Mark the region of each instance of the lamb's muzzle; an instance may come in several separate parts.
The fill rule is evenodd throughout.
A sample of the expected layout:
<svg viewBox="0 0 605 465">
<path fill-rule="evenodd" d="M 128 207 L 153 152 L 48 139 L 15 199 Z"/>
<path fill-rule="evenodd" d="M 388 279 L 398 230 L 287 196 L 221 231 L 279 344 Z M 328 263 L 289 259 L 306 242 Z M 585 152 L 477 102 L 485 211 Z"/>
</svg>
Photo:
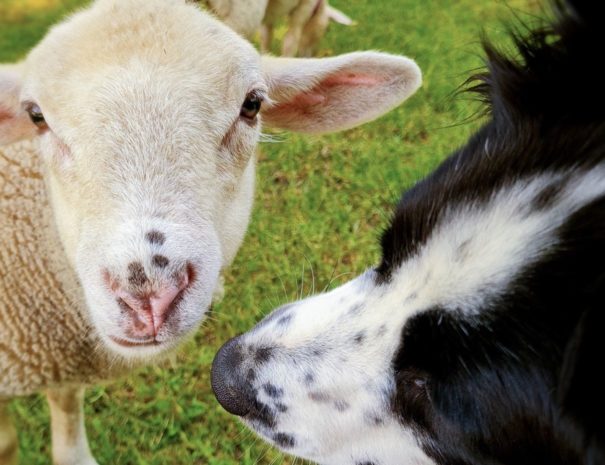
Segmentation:
<svg viewBox="0 0 605 465">
<path fill-rule="evenodd" d="M 109 336 L 112 341 L 124 347 L 132 347 L 142 345 L 156 345 L 162 342 L 158 337 L 164 324 L 169 317 L 178 311 L 178 306 L 184 297 L 187 290 L 193 282 L 195 277 L 194 266 L 189 263 L 180 270 L 171 274 L 168 279 L 157 279 L 149 278 L 140 262 L 131 262 L 128 267 L 129 274 L 125 282 L 111 276 L 107 270 L 103 270 L 103 279 L 107 286 L 110 293 L 115 297 L 118 304 L 123 311 L 124 318 L 121 328 L 126 338 L 116 335 Z M 156 267 L 164 268 L 168 265 L 169 261 L 166 257 L 154 254 L 153 263 Z"/>
</svg>

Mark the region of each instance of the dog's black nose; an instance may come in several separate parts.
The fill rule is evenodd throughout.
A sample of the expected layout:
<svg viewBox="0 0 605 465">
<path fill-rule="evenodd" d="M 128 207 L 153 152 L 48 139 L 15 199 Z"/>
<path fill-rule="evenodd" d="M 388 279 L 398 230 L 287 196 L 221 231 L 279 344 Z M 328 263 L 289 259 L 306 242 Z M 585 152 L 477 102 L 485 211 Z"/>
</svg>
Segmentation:
<svg viewBox="0 0 605 465">
<path fill-rule="evenodd" d="M 220 349 L 213 360 L 211 372 L 211 385 L 216 398 L 223 408 L 232 414 L 239 416 L 243 416 L 248 413 L 254 400 L 251 388 L 242 374 L 241 366 L 244 359 L 239 341 L 240 337 L 238 336 L 225 343 Z"/>
</svg>

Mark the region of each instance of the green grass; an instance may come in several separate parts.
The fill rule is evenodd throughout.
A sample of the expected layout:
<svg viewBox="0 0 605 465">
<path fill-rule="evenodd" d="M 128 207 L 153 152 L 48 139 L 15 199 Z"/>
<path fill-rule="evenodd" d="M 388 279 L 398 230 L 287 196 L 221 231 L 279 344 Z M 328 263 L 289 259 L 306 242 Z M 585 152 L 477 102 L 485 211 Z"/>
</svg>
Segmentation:
<svg viewBox="0 0 605 465">
<path fill-rule="evenodd" d="M 359 23 L 351 29 L 333 25 L 323 43 L 321 55 L 331 55 L 359 49 L 374 49 L 405 54 L 416 59 L 424 72 L 424 86 L 409 102 L 377 121 L 344 133 L 320 137 L 305 137 L 286 133 L 283 142 L 260 146 L 256 205 L 246 241 L 226 278 L 226 296 L 192 342 L 186 345 L 171 365 L 144 369 L 125 379 L 88 390 L 86 407 L 88 433 L 93 452 L 101 464 L 205 464 L 214 465 L 291 464 L 293 460 L 269 449 L 219 407 L 210 391 L 209 366 L 218 347 L 228 338 L 246 330 L 278 304 L 343 282 L 378 261 L 377 237 L 388 220 L 390 207 L 401 191 L 431 171 L 445 156 L 464 142 L 480 121 L 466 122 L 478 108 L 465 96 L 455 96 L 455 90 L 482 62 L 478 37 L 482 30 L 495 40 L 502 40 L 506 31 L 501 22 L 538 9 L 530 0 L 512 0 L 506 3 L 486 0 L 354 0 L 332 0 Z M 21 15 L 8 21 L 0 8 L 0 62 L 18 59 L 43 35 L 48 27 L 81 1 L 69 0 L 54 9 Z M 49 463 L 50 441 L 48 410 L 42 397 L 35 396 L 16 401 L 12 408 L 19 428 L 22 463 L 30 465 Z"/>
</svg>

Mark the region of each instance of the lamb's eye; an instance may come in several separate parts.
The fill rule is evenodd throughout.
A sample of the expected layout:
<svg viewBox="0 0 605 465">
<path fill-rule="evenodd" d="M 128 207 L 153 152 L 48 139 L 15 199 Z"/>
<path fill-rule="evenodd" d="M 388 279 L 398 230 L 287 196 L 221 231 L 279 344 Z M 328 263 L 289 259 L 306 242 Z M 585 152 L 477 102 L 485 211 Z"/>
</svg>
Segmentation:
<svg viewBox="0 0 605 465">
<path fill-rule="evenodd" d="M 40 129 L 45 129 L 48 127 L 43 114 L 38 104 L 32 103 L 28 103 L 25 108 L 32 122 Z"/>
<path fill-rule="evenodd" d="M 242 106 L 240 112 L 240 116 L 246 119 L 246 120 L 253 121 L 256 117 L 260 109 L 263 98 L 255 92 L 248 93 Z"/>
</svg>

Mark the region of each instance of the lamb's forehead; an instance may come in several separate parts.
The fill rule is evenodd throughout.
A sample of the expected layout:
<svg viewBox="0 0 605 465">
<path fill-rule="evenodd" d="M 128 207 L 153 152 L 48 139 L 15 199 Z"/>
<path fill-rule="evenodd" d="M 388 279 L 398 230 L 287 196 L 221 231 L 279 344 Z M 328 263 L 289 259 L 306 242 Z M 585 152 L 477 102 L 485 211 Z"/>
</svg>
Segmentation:
<svg viewBox="0 0 605 465">
<path fill-rule="evenodd" d="M 247 87 L 262 80 L 259 55 L 250 44 L 209 14 L 190 4 L 176 0 L 99 0 L 87 9 L 78 13 L 52 29 L 27 58 L 26 90 L 35 98 L 58 108 L 76 100 L 80 103 L 85 103 L 93 86 L 102 86 L 116 77 L 116 70 L 125 69 L 131 74 L 139 70 L 142 75 L 158 72 L 167 87 L 202 91 L 218 101 L 216 105 L 225 105 L 225 100 L 240 100 Z"/>
</svg>

